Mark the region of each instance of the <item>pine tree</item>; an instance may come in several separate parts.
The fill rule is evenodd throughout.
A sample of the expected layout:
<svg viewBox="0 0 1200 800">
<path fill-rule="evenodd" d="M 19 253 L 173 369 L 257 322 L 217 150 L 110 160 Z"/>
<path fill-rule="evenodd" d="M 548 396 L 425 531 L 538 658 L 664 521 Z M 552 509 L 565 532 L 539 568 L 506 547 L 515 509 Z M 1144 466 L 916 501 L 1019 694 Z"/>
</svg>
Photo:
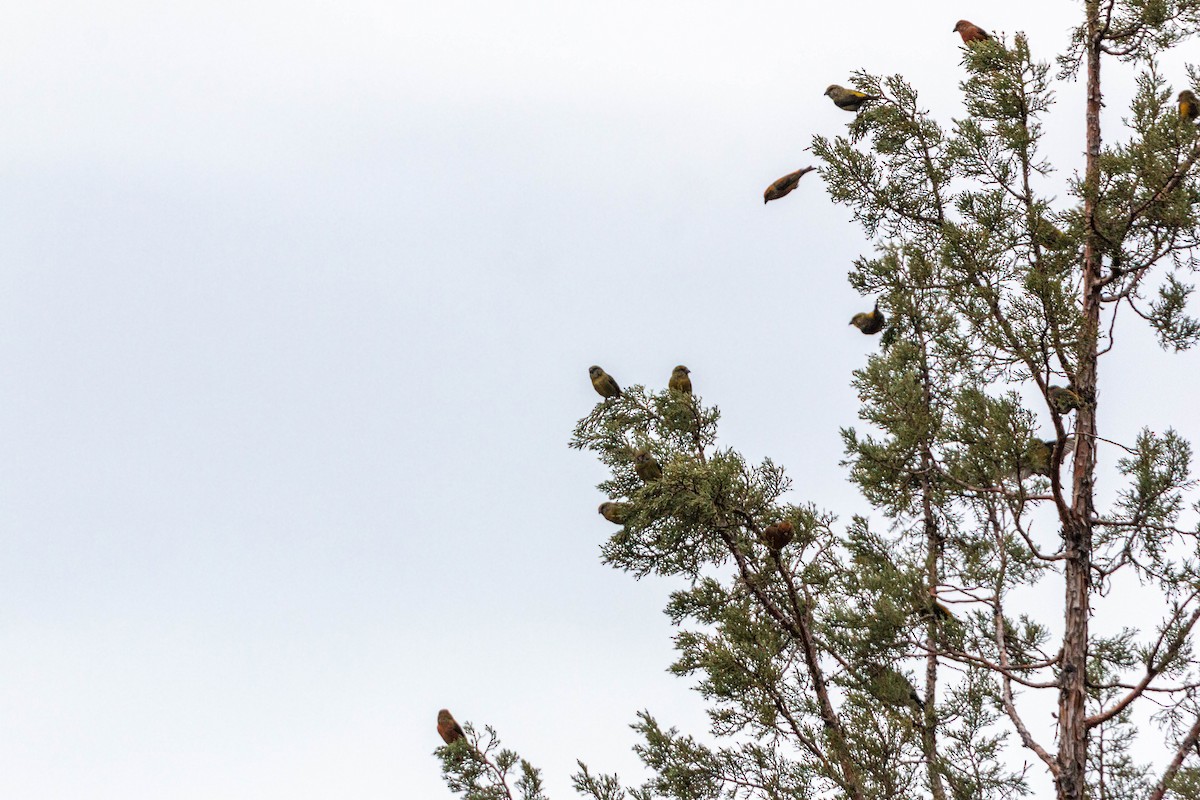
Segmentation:
<svg viewBox="0 0 1200 800">
<path fill-rule="evenodd" d="M 812 142 L 832 199 L 849 208 L 874 247 L 855 262 L 849 281 L 865 296 L 881 298 L 889 320 L 878 353 L 854 374 L 865 430 L 843 430 L 848 474 L 886 525 L 853 516 L 846 525 L 816 505 L 787 503 L 788 477 L 772 460 L 753 464 L 718 443 L 718 411 L 697 397 L 633 386 L 579 422 L 571 446 L 594 453 L 612 471 L 601 492 L 628 505 L 624 524 L 603 547 L 604 562 L 633 574 L 683 576 L 689 588 L 673 593 L 666 611 L 677 626 L 675 673 L 698 678 L 719 747 L 708 747 L 641 714 L 637 752 L 654 777 L 636 789 L 581 766 L 574 788 L 590 798 L 912 798 L 996 800 L 1031 793 L 1020 747 L 1035 757 L 1060 799 L 1200 797 L 1200 660 L 1191 643 L 1200 615 L 1200 530 L 1183 526 L 1191 449 L 1177 433 L 1143 431 L 1133 443 L 1108 442 L 1097 425 L 1101 356 L 1116 347 L 1114 318 L 1122 307 L 1152 327 L 1164 348 L 1185 349 L 1200 339 L 1200 324 L 1185 313 L 1198 230 L 1197 126 L 1179 114 L 1157 58 L 1198 29 L 1200 0 L 1086 0 L 1070 51 L 1058 58 L 1058 82 L 1087 93 L 1084 160 L 1064 202 L 1050 196 L 1054 170 L 1038 150 L 1054 101 L 1050 63 L 1035 60 L 1023 34 L 964 47 L 964 118 L 940 124 L 903 77 L 858 73 L 854 86 L 883 99 L 861 110 L 842 136 Z M 1129 576 L 1147 589 L 1143 630 L 1113 630 L 1092 619 L 1091 604 Z M 457 744 L 440 750 L 451 786 L 470 800 L 516 796 L 479 760 L 454 751 Z M 1128 117 L 1105 146 L 1100 125 L 1102 63 L 1134 70 L 1138 84 Z M 1124 448 L 1116 467 L 1124 487 L 1112 508 L 1096 509 L 1097 452 L 1099 447 Z M 1056 621 L 1015 612 L 1021 598 L 1050 586 L 1064 599 Z M 1043 695 L 1056 702 L 1055 737 L 1046 741 L 1024 717 Z M 662 468 L 657 480 L 635 474 L 633 453 L 646 449 Z M 1153 763 L 1137 763 L 1129 747 L 1139 735 L 1164 755 Z M 793 526 L 789 542 L 769 527 L 785 521 Z"/>
</svg>

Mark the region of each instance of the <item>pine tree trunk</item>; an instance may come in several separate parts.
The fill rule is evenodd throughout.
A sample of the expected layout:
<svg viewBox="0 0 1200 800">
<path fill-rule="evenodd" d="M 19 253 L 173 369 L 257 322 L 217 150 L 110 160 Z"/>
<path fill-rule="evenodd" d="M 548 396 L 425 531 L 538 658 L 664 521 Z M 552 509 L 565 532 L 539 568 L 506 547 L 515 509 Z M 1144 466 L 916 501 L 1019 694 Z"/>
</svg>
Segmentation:
<svg viewBox="0 0 1200 800">
<path fill-rule="evenodd" d="M 1090 576 L 1092 549 L 1093 487 L 1096 424 L 1095 409 L 1100 308 L 1101 253 L 1094 223 L 1099 193 L 1099 177 L 1101 92 L 1100 87 L 1101 26 L 1098 0 L 1088 0 L 1086 7 L 1087 23 L 1086 59 L 1087 79 L 1086 134 L 1087 142 L 1084 187 L 1084 216 L 1087 226 L 1082 269 L 1083 328 L 1076 366 L 1075 389 L 1086 400 L 1076 412 L 1075 458 L 1072 479 L 1072 502 L 1061 524 L 1067 556 L 1065 563 L 1065 623 L 1060 682 L 1057 795 L 1063 800 L 1081 800 L 1085 797 L 1088 735 L 1086 724 L 1086 670 L 1090 608 Z"/>
</svg>

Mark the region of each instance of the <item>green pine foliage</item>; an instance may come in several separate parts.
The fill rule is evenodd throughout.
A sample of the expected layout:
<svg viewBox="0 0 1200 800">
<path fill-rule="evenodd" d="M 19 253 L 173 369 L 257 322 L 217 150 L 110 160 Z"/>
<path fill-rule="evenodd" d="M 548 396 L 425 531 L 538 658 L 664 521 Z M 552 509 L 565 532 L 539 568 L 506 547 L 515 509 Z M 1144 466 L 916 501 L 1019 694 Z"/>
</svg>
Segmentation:
<svg viewBox="0 0 1200 800">
<path fill-rule="evenodd" d="M 1188 274 L 1196 270 L 1199 128 L 1180 117 L 1156 58 L 1198 28 L 1200 0 L 1088 1 L 1071 51 L 1059 58 L 1059 81 L 1107 58 L 1138 70 L 1136 94 L 1122 128 L 1070 177 L 1065 201 L 1052 195 L 1056 169 L 1038 150 L 1056 92 L 1049 63 L 1036 60 L 1023 34 L 964 47 L 963 118 L 935 115 L 902 77 L 856 73 L 852 85 L 883 100 L 864 107 L 841 136 L 812 141 L 831 198 L 849 209 L 872 243 L 848 274 L 852 286 L 887 310 L 889 325 L 877 351 L 853 375 L 863 427 L 842 430 L 847 474 L 876 513 L 842 520 L 813 503 L 794 500 L 784 469 L 769 459 L 753 465 L 718 438 L 719 411 L 696 397 L 634 385 L 578 422 L 570 446 L 594 455 L 610 470 L 600 494 L 628 505 L 626 519 L 603 546 L 604 562 L 635 575 L 673 576 L 686 582 L 665 608 L 676 628 L 674 674 L 691 679 L 708 706 L 711 745 L 660 724 L 645 710 L 634 724 L 650 779 L 635 788 L 580 764 L 573 787 L 593 800 L 800 798 L 983 800 L 1029 796 L 1035 772 L 1063 798 L 1200 798 L 1200 658 L 1192 644 L 1200 612 L 1200 531 L 1186 524 L 1200 509 L 1189 501 L 1191 448 L 1174 430 L 1117 445 L 1098 434 L 1099 358 L 1115 346 L 1115 316 L 1122 309 L 1150 325 L 1165 348 L 1183 350 L 1200 339 L 1200 323 L 1187 315 Z M 504 777 L 518 761 L 502 751 L 493 769 L 457 744 L 440 750 L 450 788 L 470 799 L 510 796 Z M 1087 609 L 1132 582 L 1157 599 L 1140 630 L 1106 629 Z M 1110 508 L 1096 509 L 1096 451 L 1111 447 L 1121 485 Z M 633 453 L 646 448 L 662 468 L 662 478 L 644 482 L 633 470 Z M 795 536 L 778 552 L 765 545 L 762 531 L 781 520 L 793 524 Z M 1080 408 L 1057 408 L 1045 398 L 1051 385 L 1071 386 Z M 522 762 L 525 797 L 541 797 L 538 774 Z M 1065 596 L 1068 608 L 1029 608 L 1030 597 Z M 1139 740 L 1164 756 L 1145 764 L 1132 755 Z"/>
</svg>

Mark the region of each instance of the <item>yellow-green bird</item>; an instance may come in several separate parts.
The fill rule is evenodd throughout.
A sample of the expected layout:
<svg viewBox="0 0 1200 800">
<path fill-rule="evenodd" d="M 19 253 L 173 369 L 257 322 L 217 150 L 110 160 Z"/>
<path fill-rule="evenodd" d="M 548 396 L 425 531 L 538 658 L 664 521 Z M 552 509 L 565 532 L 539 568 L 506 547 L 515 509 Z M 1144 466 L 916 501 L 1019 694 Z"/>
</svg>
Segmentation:
<svg viewBox="0 0 1200 800">
<path fill-rule="evenodd" d="M 1071 238 L 1050 221 L 1044 218 L 1037 218 L 1034 227 L 1034 239 L 1041 246 L 1053 250 L 1061 250 L 1071 246 L 1072 242 Z"/>
<path fill-rule="evenodd" d="M 853 316 L 849 323 L 860 329 L 863 334 L 870 335 L 879 333 L 883 328 L 886 322 L 886 316 L 878 310 L 878 302 L 876 301 L 873 311 L 869 312 L 858 313 Z"/>
<path fill-rule="evenodd" d="M 865 671 L 870 679 L 870 692 L 879 700 L 889 705 L 901 707 L 908 706 L 917 709 L 924 709 L 924 702 L 909 679 L 895 669 L 878 664 L 868 664 Z"/>
<path fill-rule="evenodd" d="M 592 384 L 595 389 L 602 397 L 607 399 L 621 396 L 622 392 L 616 381 L 600 367 L 594 365 L 589 368 L 589 373 Z"/>
<path fill-rule="evenodd" d="M 830 97 L 837 107 L 852 112 L 857 112 L 861 106 L 868 102 L 881 99 L 877 96 L 870 95 L 853 89 L 847 89 L 834 83 L 825 90 L 824 95 Z"/>
<path fill-rule="evenodd" d="M 692 394 L 692 384 L 689 375 L 690 371 L 685 365 L 678 365 L 673 370 L 667 387 L 672 391 L 690 395 Z"/>
<path fill-rule="evenodd" d="M 625 524 L 628 507 L 626 503 L 611 502 L 605 502 L 600 504 L 598 511 L 604 518 L 610 522 L 620 525 Z"/>
<path fill-rule="evenodd" d="M 1047 440 L 1041 440 L 1035 439 L 1030 441 L 1025 450 L 1021 455 L 1018 461 L 1018 479 L 1024 480 L 1033 475 L 1040 475 L 1049 478 L 1053 455 L 1053 449 L 1056 443 L 1055 439 Z"/>
<path fill-rule="evenodd" d="M 634 469 L 637 475 L 645 482 L 652 482 L 661 479 L 663 474 L 661 466 L 646 449 L 640 449 L 634 452 Z"/>
<path fill-rule="evenodd" d="M 1028 444 L 1018 460 L 1017 478 L 1022 481 L 1033 475 L 1040 475 L 1046 477 L 1050 477 L 1057 440 L 1053 439 L 1046 440 L 1032 439 Z M 1061 446 L 1065 450 L 1074 444 L 1074 434 L 1064 437 Z"/>
<path fill-rule="evenodd" d="M 800 179 L 806 174 L 816 168 L 812 166 L 809 166 L 788 174 L 771 183 L 764 192 L 764 203 L 784 197 L 797 187 Z"/>
<path fill-rule="evenodd" d="M 1182 90 L 1177 97 L 1180 117 L 1190 122 L 1196 119 L 1200 114 L 1200 105 L 1194 93 L 1190 90 Z"/>
<path fill-rule="evenodd" d="M 1073 410 L 1079 409 L 1082 403 L 1080 396 L 1073 389 L 1059 386 L 1052 385 L 1047 388 L 1046 394 L 1049 405 L 1060 414 L 1066 414 Z"/>
</svg>

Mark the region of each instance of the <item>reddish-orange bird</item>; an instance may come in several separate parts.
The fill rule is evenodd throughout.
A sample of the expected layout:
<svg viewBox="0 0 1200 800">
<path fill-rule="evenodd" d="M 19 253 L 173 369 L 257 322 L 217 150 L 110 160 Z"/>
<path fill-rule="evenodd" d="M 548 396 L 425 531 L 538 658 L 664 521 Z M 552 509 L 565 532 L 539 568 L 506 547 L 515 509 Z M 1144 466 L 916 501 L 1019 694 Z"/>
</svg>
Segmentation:
<svg viewBox="0 0 1200 800">
<path fill-rule="evenodd" d="M 959 33 L 964 44 L 968 45 L 993 38 L 983 29 L 966 20 L 959 20 L 953 28 L 953 32 Z"/>
<path fill-rule="evenodd" d="M 796 188 L 797 188 L 800 178 L 816 168 L 812 166 L 809 166 L 788 174 L 773 182 L 764 192 L 764 203 L 784 197 Z"/>
<path fill-rule="evenodd" d="M 763 531 L 762 539 L 771 551 L 777 553 L 792 540 L 794 532 L 794 527 L 790 521 L 785 520 L 770 525 Z"/>
<path fill-rule="evenodd" d="M 447 709 L 442 709 L 438 711 L 437 724 L 437 731 L 446 744 L 450 745 L 459 740 L 465 738 L 465 733 L 459 724 Z"/>
</svg>

